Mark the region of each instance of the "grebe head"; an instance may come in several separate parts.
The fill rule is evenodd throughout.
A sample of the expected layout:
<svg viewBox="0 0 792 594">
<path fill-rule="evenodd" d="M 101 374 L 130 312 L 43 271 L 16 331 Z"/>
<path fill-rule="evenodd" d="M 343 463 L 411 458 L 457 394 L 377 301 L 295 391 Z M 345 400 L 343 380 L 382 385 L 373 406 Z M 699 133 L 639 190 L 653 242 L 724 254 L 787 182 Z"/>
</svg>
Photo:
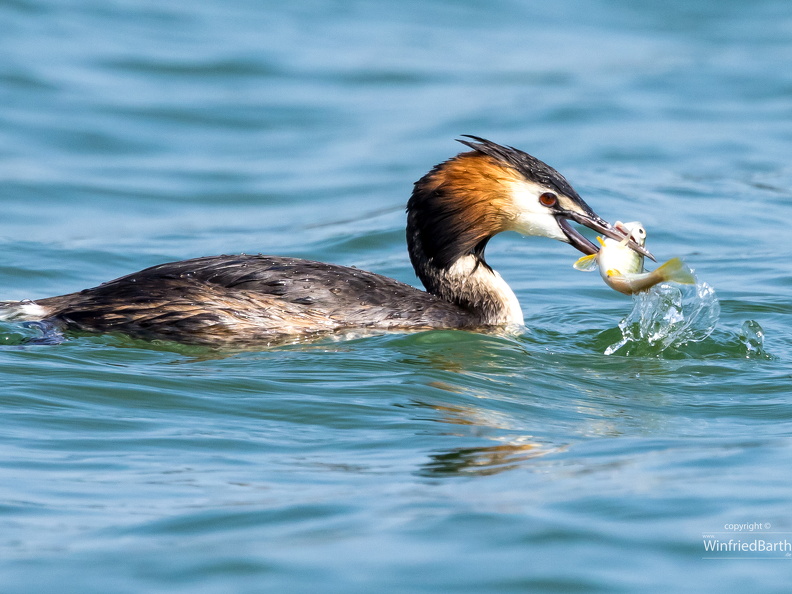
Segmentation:
<svg viewBox="0 0 792 594">
<path fill-rule="evenodd" d="M 484 259 L 484 251 L 489 239 L 501 232 L 511 230 L 526 235 L 544 236 L 568 243 L 585 254 L 596 254 L 599 248 L 573 228 L 570 221 L 586 226 L 607 237 L 622 240 L 626 234 L 598 216 L 583 200 L 560 173 L 536 158 L 512 147 L 502 146 L 482 138 L 465 135 L 472 140 L 458 141 L 472 149 L 438 165 L 417 182 L 408 204 L 407 240 L 412 263 L 419 277 L 429 291 L 473 309 L 481 308 L 481 299 L 490 309 L 499 307 L 487 301 L 499 300 L 508 312 L 490 315 L 484 319 L 514 320 L 521 316 L 516 298 L 502 279 L 488 267 Z M 629 239 L 628 244 L 633 250 L 654 259 L 646 248 Z M 475 296 L 464 296 L 470 285 L 476 285 Z M 493 274 L 493 281 L 482 270 Z M 468 282 L 475 276 L 476 283 Z"/>
<path fill-rule="evenodd" d="M 487 241 L 500 232 L 511 230 L 526 235 L 544 236 L 569 243 L 585 254 L 595 254 L 599 248 L 573 228 L 569 221 L 576 222 L 614 239 L 623 240 L 625 233 L 599 217 L 583 200 L 560 173 L 535 157 L 512 147 L 503 146 L 479 137 L 464 135 L 476 142 L 458 140 L 474 150 L 460 154 L 436 167 L 415 184 L 415 188 L 407 209 L 418 237 L 426 256 L 440 267 L 448 266 L 460 256 L 470 253 L 482 254 Z M 631 240 L 628 245 L 640 254 L 655 258 L 642 246 Z"/>
</svg>

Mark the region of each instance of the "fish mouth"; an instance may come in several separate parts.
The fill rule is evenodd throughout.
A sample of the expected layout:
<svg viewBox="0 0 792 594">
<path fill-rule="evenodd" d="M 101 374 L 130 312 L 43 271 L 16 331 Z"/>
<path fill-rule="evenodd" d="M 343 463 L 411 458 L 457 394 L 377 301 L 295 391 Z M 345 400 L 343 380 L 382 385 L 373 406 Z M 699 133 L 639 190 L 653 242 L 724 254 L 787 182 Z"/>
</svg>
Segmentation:
<svg viewBox="0 0 792 594">
<path fill-rule="evenodd" d="M 607 237 L 620 241 L 628 237 L 625 231 L 612 225 L 593 213 L 581 213 L 573 211 L 565 211 L 557 215 L 557 221 L 562 231 L 571 245 L 586 255 L 596 254 L 600 249 L 571 226 L 570 220 L 598 232 Z M 655 261 L 655 257 L 645 248 L 630 238 L 626 244 L 636 252 Z"/>
</svg>

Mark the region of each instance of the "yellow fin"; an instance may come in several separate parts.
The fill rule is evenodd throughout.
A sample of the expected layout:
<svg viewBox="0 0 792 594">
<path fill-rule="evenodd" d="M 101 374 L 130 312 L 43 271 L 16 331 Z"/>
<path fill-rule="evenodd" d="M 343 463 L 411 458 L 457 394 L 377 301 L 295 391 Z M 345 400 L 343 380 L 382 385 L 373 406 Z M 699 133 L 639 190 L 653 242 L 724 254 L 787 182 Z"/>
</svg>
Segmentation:
<svg viewBox="0 0 792 594">
<path fill-rule="evenodd" d="M 596 239 L 601 246 L 603 247 L 606 245 L 605 241 L 601 236 L 597 236 Z"/>
<path fill-rule="evenodd" d="M 585 271 L 589 271 L 593 270 L 596 266 L 597 262 L 597 254 L 590 254 L 592 255 L 587 255 L 580 258 L 573 264 L 573 267 L 578 270 Z"/>
<path fill-rule="evenodd" d="M 657 274 L 665 281 L 669 281 L 684 284 L 695 284 L 696 280 L 688 266 L 679 258 L 673 258 L 663 264 L 654 271 Z"/>
<path fill-rule="evenodd" d="M 623 276 L 621 272 L 619 270 L 615 269 L 608 269 L 606 272 L 606 276 L 610 277 L 617 276 Z"/>
</svg>

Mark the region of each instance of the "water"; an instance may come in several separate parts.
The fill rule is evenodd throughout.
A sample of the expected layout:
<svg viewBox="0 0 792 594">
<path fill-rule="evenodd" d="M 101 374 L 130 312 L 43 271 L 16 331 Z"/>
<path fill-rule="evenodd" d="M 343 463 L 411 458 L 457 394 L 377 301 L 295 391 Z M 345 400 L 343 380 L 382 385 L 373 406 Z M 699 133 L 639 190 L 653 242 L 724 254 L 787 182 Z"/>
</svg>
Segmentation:
<svg viewBox="0 0 792 594">
<path fill-rule="evenodd" d="M 720 314 L 720 304 L 712 287 L 704 281 L 697 281 L 695 285 L 688 286 L 672 283 L 656 285 L 647 291 L 633 295 L 634 305 L 632 311 L 618 324 L 622 335 L 619 341 L 611 345 L 603 352 L 607 355 L 618 353 L 624 355 L 668 355 L 671 349 L 677 350 L 690 344 L 703 341 L 710 336 L 718 325 Z M 761 328 L 755 321 L 746 321 L 743 326 L 744 336 L 742 342 L 753 341 L 752 354 L 763 355 Z"/>
<path fill-rule="evenodd" d="M 404 207 L 412 183 L 430 167 L 460 150 L 453 138 L 467 132 L 523 148 L 556 166 L 604 218 L 643 221 L 658 259 L 682 256 L 714 292 L 713 298 L 680 295 L 681 319 L 702 321 L 652 343 L 639 326 L 672 310 L 656 302 L 640 316 L 639 304 L 571 268 L 579 254 L 561 243 L 504 235 L 491 242 L 488 261 L 511 283 L 523 305 L 528 331 L 518 335 L 480 335 L 454 331 L 370 337 L 231 354 L 145 343 L 118 336 L 70 337 L 61 344 L 28 344 L 48 329 L 11 323 L 0 326 L 0 591 L 15 592 L 618 592 L 787 592 L 790 566 L 767 553 L 705 551 L 704 541 L 789 539 L 792 396 L 791 277 L 786 239 L 792 183 L 792 9 L 788 2 L 447 2 L 198 2 L 0 0 L 0 299 L 36 298 L 76 290 L 159 262 L 229 252 L 286 254 L 354 265 L 415 283 L 403 243 Z"/>
</svg>

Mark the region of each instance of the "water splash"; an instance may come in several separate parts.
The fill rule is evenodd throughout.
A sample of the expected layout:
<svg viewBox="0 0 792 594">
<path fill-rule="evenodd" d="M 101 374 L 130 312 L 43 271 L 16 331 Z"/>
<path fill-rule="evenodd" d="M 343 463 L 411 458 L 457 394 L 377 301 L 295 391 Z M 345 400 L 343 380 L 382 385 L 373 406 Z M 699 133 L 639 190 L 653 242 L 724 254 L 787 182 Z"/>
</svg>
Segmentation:
<svg viewBox="0 0 792 594">
<path fill-rule="evenodd" d="M 767 356 L 764 350 L 764 331 L 758 322 L 752 320 L 748 320 L 743 323 L 739 334 L 739 338 L 746 352 L 746 358 L 763 357 Z"/>
<path fill-rule="evenodd" d="M 705 282 L 698 282 L 694 285 L 682 285 L 666 283 L 659 284 L 647 291 L 633 296 L 634 304 L 632 311 L 618 324 L 622 335 L 620 340 L 606 348 L 603 354 L 610 355 L 622 350 L 622 354 L 627 354 L 632 350 L 630 346 L 638 346 L 642 354 L 659 354 L 671 347 L 676 347 L 692 342 L 700 342 L 707 338 L 714 330 L 718 322 L 720 314 L 720 304 L 712 287 Z"/>
<path fill-rule="evenodd" d="M 51 323 L 40 321 L 32 321 L 19 323 L 9 322 L 0 322 L 0 348 L 5 347 L 17 348 L 27 345 L 55 345 L 64 342 L 65 338 L 58 328 Z"/>
</svg>

